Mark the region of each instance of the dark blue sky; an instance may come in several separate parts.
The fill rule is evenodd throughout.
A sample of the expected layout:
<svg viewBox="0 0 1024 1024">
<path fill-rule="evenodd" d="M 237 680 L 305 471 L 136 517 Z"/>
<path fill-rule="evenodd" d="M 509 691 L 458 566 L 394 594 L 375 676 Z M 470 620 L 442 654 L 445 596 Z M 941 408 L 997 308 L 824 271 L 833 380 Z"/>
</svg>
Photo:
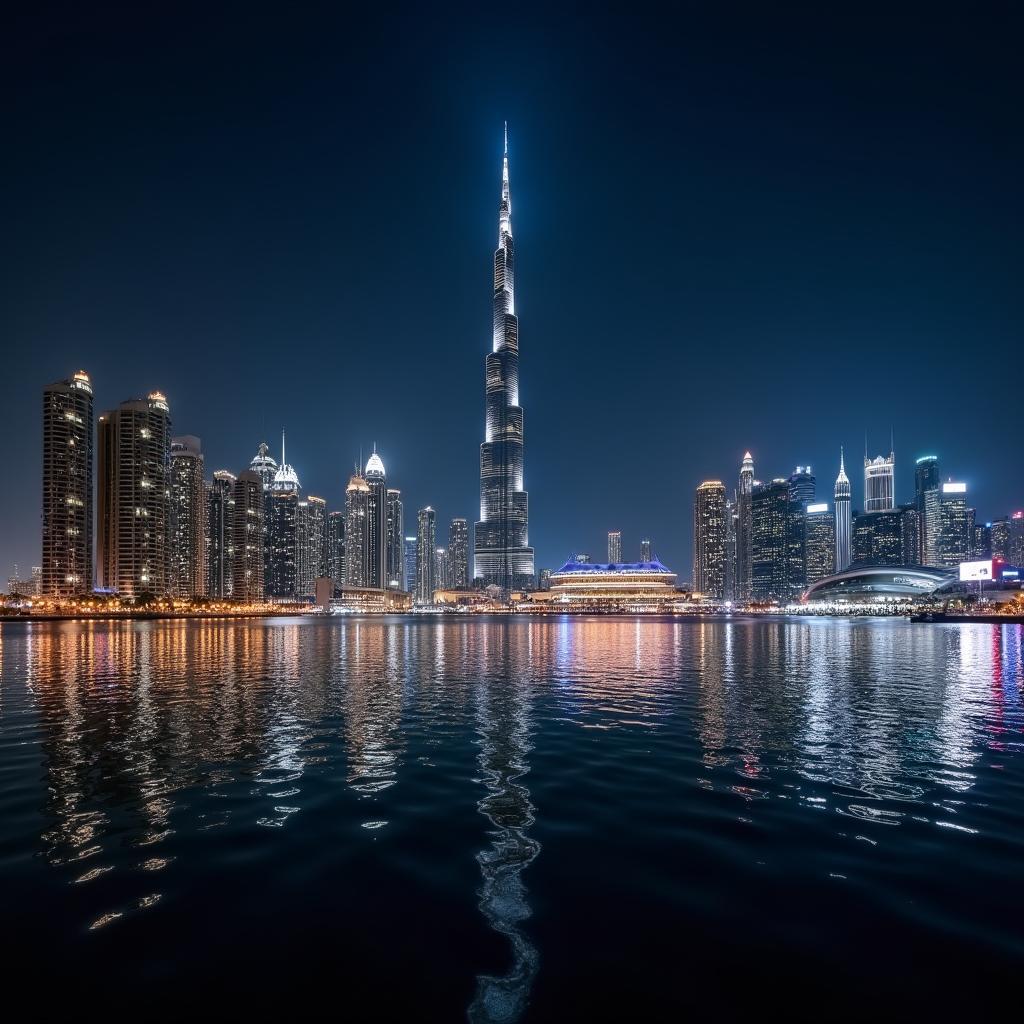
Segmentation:
<svg viewBox="0 0 1024 1024">
<path fill-rule="evenodd" d="M 910 498 L 914 456 L 936 452 L 944 472 L 966 480 L 983 519 L 1024 505 L 1019 448 L 1022 373 L 1021 20 L 1006 7 L 822 10 L 759 6 L 655 18 L 449 16 L 419 8 L 371 23 L 338 13 L 264 16 L 251 9 L 43 10 L 9 29 L 5 52 L 0 411 L 5 429 L 8 490 L 0 506 L 0 572 L 38 562 L 41 386 L 82 366 L 93 375 L 98 411 L 157 387 L 168 393 L 176 432 L 201 436 L 209 468 L 243 469 L 264 436 L 276 449 L 282 427 L 304 488 L 339 508 L 352 461 L 376 440 L 393 485 L 403 488 L 408 521 L 427 502 L 446 520 L 477 515 L 484 358 L 490 343 L 491 260 L 497 232 L 502 120 L 509 119 L 528 492 L 538 567 L 556 565 L 573 549 L 603 553 L 605 531 L 621 527 L 627 557 L 649 533 L 662 559 L 689 578 L 693 487 L 707 476 L 734 482 L 747 446 L 763 479 L 810 462 L 829 497 L 841 443 L 847 445 L 857 507 L 865 429 L 875 455 L 895 429 L 899 499 Z"/>
</svg>

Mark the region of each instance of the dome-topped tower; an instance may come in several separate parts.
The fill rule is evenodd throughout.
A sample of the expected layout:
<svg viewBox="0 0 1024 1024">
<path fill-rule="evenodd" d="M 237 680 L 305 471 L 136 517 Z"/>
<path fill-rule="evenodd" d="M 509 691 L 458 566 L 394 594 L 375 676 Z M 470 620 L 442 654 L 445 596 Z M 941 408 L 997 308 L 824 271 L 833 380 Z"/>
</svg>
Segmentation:
<svg viewBox="0 0 1024 1024">
<path fill-rule="evenodd" d="M 365 471 L 365 476 L 367 480 L 378 478 L 382 479 L 386 477 L 385 468 L 383 463 L 376 450 L 376 445 L 374 445 L 373 451 L 366 464 Z"/>
<path fill-rule="evenodd" d="M 250 464 L 250 470 L 257 473 L 261 479 L 264 492 L 270 490 L 277 470 L 277 462 L 269 455 L 269 447 L 266 442 L 261 442 L 257 452 Z"/>
</svg>

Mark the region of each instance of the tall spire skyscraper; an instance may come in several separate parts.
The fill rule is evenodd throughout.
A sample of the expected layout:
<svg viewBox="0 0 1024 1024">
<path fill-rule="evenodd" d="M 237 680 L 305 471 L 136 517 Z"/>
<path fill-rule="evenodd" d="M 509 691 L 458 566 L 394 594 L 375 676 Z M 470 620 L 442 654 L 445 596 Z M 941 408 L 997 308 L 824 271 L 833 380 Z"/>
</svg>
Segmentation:
<svg viewBox="0 0 1024 1024">
<path fill-rule="evenodd" d="M 845 472 L 843 449 L 841 447 L 841 459 L 839 473 L 835 483 L 834 496 L 835 536 L 835 572 L 841 572 L 851 564 L 852 559 L 851 546 L 852 530 L 851 507 L 851 483 Z"/>
<path fill-rule="evenodd" d="M 742 602 L 748 601 L 752 598 L 753 536 L 753 516 L 752 501 L 754 482 L 754 466 L 751 453 L 746 451 L 742 462 L 737 494 L 736 555 L 737 566 L 736 577 L 736 599 Z"/>
<path fill-rule="evenodd" d="M 475 526 L 474 576 L 507 591 L 518 588 L 532 588 L 534 584 L 534 551 L 528 544 L 528 494 L 523 488 L 523 410 L 519 404 L 518 321 L 515 311 L 514 286 L 515 255 L 510 219 L 509 169 L 506 125 L 498 245 L 494 257 L 493 324 L 492 351 L 485 360 L 485 437 L 480 454 L 481 492 L 480 519 Z"/>
</svg>

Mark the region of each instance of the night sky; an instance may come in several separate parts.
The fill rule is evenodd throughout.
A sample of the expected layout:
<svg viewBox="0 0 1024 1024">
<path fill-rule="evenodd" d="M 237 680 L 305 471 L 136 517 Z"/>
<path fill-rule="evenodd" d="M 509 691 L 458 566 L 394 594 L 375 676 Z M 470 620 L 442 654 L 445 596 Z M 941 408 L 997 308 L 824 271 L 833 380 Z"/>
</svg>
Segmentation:
<svg viewBox="0 0 1024 1024">
<path fill-rule="evenodd" d="M 437 508 L 443 544 L 451 516 L 477 517 L 484 359 L 490 345 L 492 255 L 496 242 L 503 121 L 508 119 L 531 537 L 539 570 L 583 549 L 603 558 L 607 529 L 622 529 L 624 557 L 637 558 L 643 534 L 683 581 L 690 577 L 693 488 L 705 477 L 735 482 L 746 447 L 762 480 L 810 462 L 829 501 L 842 443 L 859 508 L 865 430 L 874 456 L 895 432 L 898 501 L 912 497 L 914 457 L 937 453 L 943 474 L 966 480 L 981 520 L 1024 506 L 1020 451 L 1022 378 L 1021 19 L 1005 7 L 797 9 L 762 5 L 660 18 L 446 16 L 423 8 L 371 23 L 342 12 L 268 17 L 251 4 L 212 14 L 208 8 L 125 9 L 42 9 L 5 31 L 0 391 L 7 487 L 0 509 L 0 575 L 39 562 L 41 387 L 82 367 L 92 375 L 98 412 L 157 387 L 169 396 L 175 433 L 201 436 L 208 469 L 243 470 L 263 438 L 278 452 L 282 426 L 303 487 L 339 509 L 352 463 L 376 441 L 392 485 L 403 489 L 408 534 L 421 505 Z"/>
</svg>

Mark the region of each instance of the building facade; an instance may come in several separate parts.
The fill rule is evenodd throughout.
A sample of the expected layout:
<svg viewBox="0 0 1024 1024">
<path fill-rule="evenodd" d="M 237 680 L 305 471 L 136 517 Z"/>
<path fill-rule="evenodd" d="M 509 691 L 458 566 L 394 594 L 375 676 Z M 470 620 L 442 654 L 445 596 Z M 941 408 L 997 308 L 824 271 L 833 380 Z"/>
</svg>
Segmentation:
<svg viewBox="0 0 1024 1024">
<path fill-rule="evenodd" d="M 809 466 L 797 466 L 788 481 L 788 505 L 786 531 L 787 573 L 789 596 L 794 599 L 801 595 L 806 586 L 805 542 L 806 512 L 807 506 L 816 502 L 816 480 Z"/>
<path fill-rule="evenodd" d="M 895 461 L 894 451 L 890 451 L 889 457 L 879 455 L 873 460 L 865 456 L 864 465 L 864 490 L 865 496 L 864 511 L 868 513 L 895 509 L 894 473 Z"/>
<path fill-rule="evenodd" d="M 619 563 L 622 559 L 622 536 L 621 531 L 609 531 L 607 537 L 607 550 L 609 563 Z"/>
<path fill-rule="evenodd" d="M 512 234 L 507 133 L 503 165 L 498 244 L 494 257 L 493 318 L 492 350 L 485 361 L 485 439 L 480 448 L 480 518 L 475 527 L 474 576 L 487 585 L 499 585 L 505 592 L 534 586 L 534 553 L 528 538 L 528 496 L 523 483 L 524 446 L 523 411 L 519 403 L 519 340 L 515 300 L 515 252 Z"/>
<path fill-rule="evenodd" d="M 316 580 L 327 574 L 326 565 L 326 541 L 327 519 L 326 501 L 320 497 L 310 494 L 304 501 L 300 500 L 298 512 L 297 567 L 297 597 L 304 600 L 316 597 Z"/>
<path fill-rule="evenodd" d="M 842 572 L 852 563 L 852 490 L 850 481 L 845 471 L 844 454 L 841 447 L 840 466 L 834 489 L 834 531 L 836 544 L 835 551 L 835 572 Z"/>
<path fill-rule="evenodd" d="M 789 480 L 778 478 L 754 488 L 752 496 L 752 538 L 751 581 L 752 599 L 759 601 L 787 600 L 791 597 L 787 538 L 787 531 L 790 515 Z"/>
<path fill-rule="evenodd" d="M 405 583 L 403 589 L 411 593 L 415 593 L 417 574 L 417 536 L 405 536 L 403 542 L 403 554 Z"/>
<path fill-rule="evenodd" d="M 387 506 L 386 566 L 387 570 L 386 583 L 388 589 L 402 591 L 406 590 L 403 543 L 404 527 L 404 509 L 400 490 L 388 487 L 386 496 Z"/>
<path fill-rule="evenodd" d="M 93 464 L 94 450 L 92 385 L 88 374 L 80 370 L 67 379 L 48 385 L 43 393 L 42 539 L 41 596 L 62 598 L 91 593 L 93 587 Z"/>
<path fill-rule="evenodd" d="M 233 600 L 248 605 L 264 601 L 264 586 L 263 519 L 265 504 L 262 475 L 256 471 L 248 470 L 241 473 L 235 481 L 234 492 L 232 537 L 233 555 Z"/>
<path fill-rule="evenodd" d="M 345 562 L 345 586 L 357 588 L 369 588 L 369 539 L 367 530 L 368 508 L 370 497 L 370 489 L 366 480 L 357 470 L 350 479 L 346 489 Z"/>
<path fill-rule="evenodd" d="M 364 477 L 369 490 L 366 520 L 366 551 L 367 555 L 366 586 L 370 588 L 387 589 L 387 492 L 385 467 L 375 447 L 365 466 Z"/>
<path fill-rule="evenodd" d="M 430 606 L 433 602 L 433 593 L 436 588 L 436 515 L 434 509 L 429 506 L 419 510 L 416 550 L 416 565 L 415 604 L 422 606 Z"/>
<path fill-rule="evenodd" d="M 334 581 L 334 591 L 336 596 L 340 591 L 345 579 L 345 511 L 331 511 L 327 516 L 326 539 L 326 554 L 325 558 L 327 574 Z"/>
<path fill-rule="evenodd" d="M 806 507 L 805 518 L 805 559 L 804 576 L 806 586 L 810 586 L 822 579 L 836 573 L 836 518 L 827 503 L 811 503 Z"/>
<path fill-rule="evenodd" d="M 466 589 L 470 586 L 469 569 L 469 532 L 468 521 L 464 518 L 458 517 L 451 520 L 449 528 L 448 553 L 451 579 L 450 586 L 455 589 Z"/>
<path fill-rule="evenodd" d="M 206 509 L 207 595 L 215 599 L 230 599 L 233 595 L 234 573 L 233 566 L 234 540 L 233 536 L 235 475 L 225 470 L 216 470 L 206 489 Z"/>
<path fill-rule="evenodd" d="M 172 439 L 170 446 L 170 589 L 173 596 L 188 599 L 205 596 L 207 592 L 207 533 L 206 518 L 207 508 L 204 461 L 199 438 L 189 435 Z"/>
<path fill-rule="evenodd" d="M 915 466 L 915 505 L 918 515 L 918 548 L 916 559 L 920 565 L 936 565 L 941 496 L 938 460 L 936 456 L 928 455 L 917 459 Z"/>
<path fill-rule="evenodd" d="M 973 510 L 968 507 L 966 483 L 949 481 L 941 484 L 941 499 L 939 511 L 939 525 L 935 556 L 935 562 L 938 567 L 956 567 L 962 562 L 970 560 L 973 543 Z"/>
<path fill-rule="evenodd" d="M 863 513 L 855 517 L 853 529 L 854 566 L 901 566 L 906 564 L 903 545 L 904 541 L 903 514 L 901 510 L 892 509 L 871 513 Z"/>
<path fill-rule="evenodd" d="M 694 543 L 693 586 L 695 591 L 707 597 L 722 600 L 725 594 L 727 514 L 726 489 L 720 480 L 703 481 L 697 488 L 694 503 Z"/>
<path fill-rule="evenodd" d="M 169 525 L 170 513 L 170 416 L 168 402 L 161 392 L 152 392 L 147 399 L 127 401 L 100 416 L 97 429 L 98 465 L 98 529 L 97 564 L 100 586 L 117 592 L 123 598 L 135 599 L 145 595 L 161 597 L 170 593 Z"/>
</svg>

